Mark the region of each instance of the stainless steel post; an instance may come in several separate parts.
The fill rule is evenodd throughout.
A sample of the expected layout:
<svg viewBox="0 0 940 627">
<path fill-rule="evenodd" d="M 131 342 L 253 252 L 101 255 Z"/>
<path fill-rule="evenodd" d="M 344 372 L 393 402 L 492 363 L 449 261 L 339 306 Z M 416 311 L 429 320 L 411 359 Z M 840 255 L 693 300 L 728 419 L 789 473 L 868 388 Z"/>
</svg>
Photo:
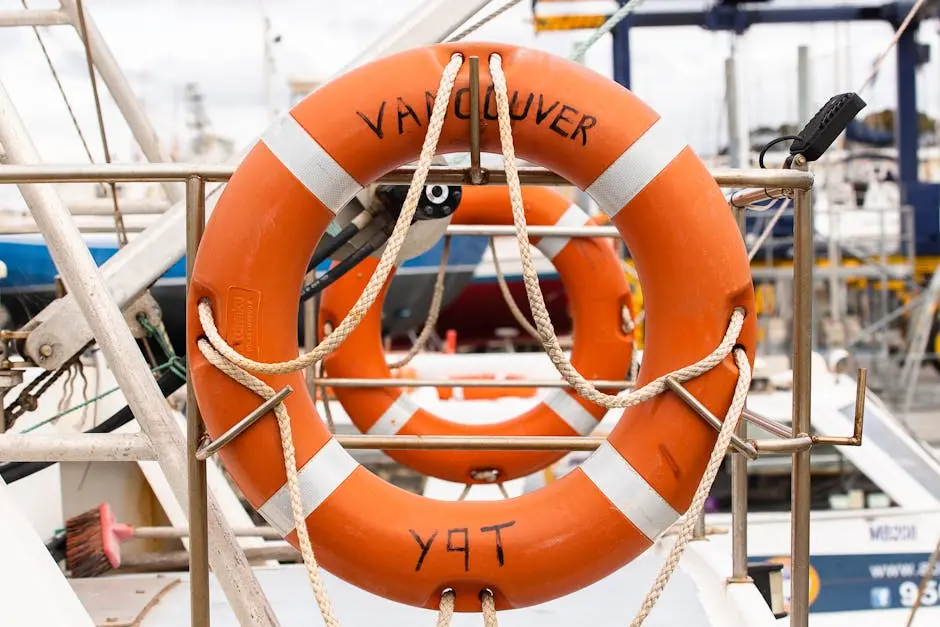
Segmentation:
<svg viewBox="0 0 940 627">
<path fill-rule="evenodd" d="M 200 460 L 196 454 L 204 435 L 204 427 L 192 383 L 192 374 L 187 364 L 187 459 L 188 481 L 188 527 L 190 531 L 189 558 L 190 584 L 190 604 L 191 626 L 196 627 L 210 627 L 207 501 L 207 488 L 206 460 Z M 187 179 L 186 190 L 187 228 L 186 247 L 186 284 L 188 293 L 197 251 L 205 228 L 205 181 L 197 176 Z"/>
<path fill-rule="evenodd" d="M 812 204 L 812 191 L 796 191 L 795 201 L 794 302 L 793 335 L 794 339 L 792 429 L 793 437 L 810 433 L 811 391 L 812 333 L 814 265 L 815 261 Z M 809 607 L 810 505 L 810 461 L 811 449 L 793 453 L 791 496 L 791 584 L 790 623 L 792 627 L 808 627 Z M 794 160 L 794 167 L 805 170 L 807 166 L 803 157 L 797 156 Z"/>
<path fill-rule="evenodd" d="M 305 352 L 310 352 L 317 347 L 318 332 L 316 323 L 318 300 L 317 298 L 311 298 L 304 302 L 302 306 L 303 318 L 304 340 L 304 348 Z M 305 372 L 306 379 L 305 380 L 307 389 L 313 399 L 317 399 L 317 386 L 316 382 L 317 374 L 317 365 L 315 364 L 307 368 Z M 326 402 L 325 395 L 324 402 Z"/>
<path fill-rule="evenodd" d="M 747 457 L 739 453 L 733 453 L 731 457 L 732 503 L 732 575 L 730 581 L 734 583 L 743 583 L 750 582 L 747 569 L 747 530 L 748 484 Z M 738 227 L 743 237 L 746 230 L 746 210 L 741 208 L 733 208 Z M 745 439 L 747 435 L 747 422 L 742 417 L 736 428 L 736 434 L 740 439 Z"/>
<path fill-rule="evenodd" d="M 67 208 L 51 185 L 19 185 L 20 191 L 42 232 L 54 262 L 61 274 L 75 303 L 103 350 L 118 382 L 143 431 L 150 437 L 160 465 L 179 503 L 187 503 L 185 439 L 138 348 L 122 314 L 112 299 L 105 283 Z M 272 627 L 278 624 L 274 614 L 217 502 L 210 495 L 208 509 L 211 533 L 216 541 L 211 557 L 218 580 L 241 624 Z M 0 141 L 10 162 L 40 164 L 39 155 L 4 86 L 0 81 Z"/>
</svg>

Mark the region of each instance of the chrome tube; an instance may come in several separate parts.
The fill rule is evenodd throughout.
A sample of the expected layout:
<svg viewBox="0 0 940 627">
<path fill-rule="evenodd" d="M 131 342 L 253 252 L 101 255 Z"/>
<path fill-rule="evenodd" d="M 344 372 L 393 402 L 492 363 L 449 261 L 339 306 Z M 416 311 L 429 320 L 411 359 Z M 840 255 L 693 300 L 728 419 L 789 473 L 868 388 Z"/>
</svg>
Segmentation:
<svg viewBox="0 0 940 627">
<path fill-rule="evenodd" d="M 748 484 L 747 456 L 741 454 L 734 454 L 731 459 L 732 523 L 732 573 L 731 582 L 746 583 L 751 581 L 747 568 L 747 534 Z M 739 230 L 743 238 L 746 231 L 746 210 L 735 206 L 732 210 Z M 747 437 L 747 422 L 743 415 L 736 427 L 735 436 L 742 439 Z M 756 458 L 757 446 L 752 443 Z"/>
<path fill-rule="evenodd" d="M 209 627 L 210 622 L 207 501 L 208 491 L 205 458 L 200 459 L 197 453 L 205 434 L 205 430 L 192 383 L 193 378 L 191 368 L 187 364 L 187 399 L 186 408 L 187 430 L 188 507 L 188 526 L 190 533 L 189 553 L 191 625 L 195 627 Z M 205 181 L 197 176 L 187 179 L 186 192 L 187 228 L 186 286 L 188 295 L 197 252 L 205 229 Z"/>
<path fill-rule="evenodd" d="M 811 433 L 810 415 L 811 409 L 811 378 L 813 315 L 814 234 L 811 191 L 803 191 L 795 195 L 794 307 L 793 330 L 793 413 L 792 432 L 794 438 Z M 811 481 L 810 466 L 811 449 L 793 453 L 793 464 L 791 494 L 791 598 L 790 623 L 792 627 L 809 627 L 809 585 Z M 794 166 L 806 170 L 805 159 L 798 155 L 794 160 Z"/>
</svg>

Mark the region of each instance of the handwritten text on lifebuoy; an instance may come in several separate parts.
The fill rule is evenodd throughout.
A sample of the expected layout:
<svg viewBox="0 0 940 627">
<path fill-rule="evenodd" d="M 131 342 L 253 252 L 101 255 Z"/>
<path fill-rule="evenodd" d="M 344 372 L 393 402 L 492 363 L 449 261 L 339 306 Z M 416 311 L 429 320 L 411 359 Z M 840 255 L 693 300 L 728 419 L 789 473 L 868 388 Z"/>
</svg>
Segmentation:
<svg viewBox="0 0 940 627">
<path fill-rule="evenodd" d="M 509 99 L 509 109 L 511 120 L 518 121 L 533 119 L 536 125 L 544 125 L 553 132 L 572 141 L 580 140 L 578 145 L 586 146 L 589 139 L 589 130 L 596 126 L 597 118 L 557 99 L 538 93 L 513 91 Z M 383 100 L 374 111 L 356 111 L 357 115 L 379 139 L 384 139 L 387 132 L 396 132 L 400 135 L 417 128 L 424 128 L 430 119 L 435 95 L 426 91 L 423 103 L 410 102 L 400 96 L 392 100 Z M 452 109 L 447 115 L 452 113 L 457 119 L 470 119 L 469 87 L 456 90 Z M 486 90 L 482 114 L 483 120 L 498 120 L 495 93 L 492 85 Z"/>
</svg>

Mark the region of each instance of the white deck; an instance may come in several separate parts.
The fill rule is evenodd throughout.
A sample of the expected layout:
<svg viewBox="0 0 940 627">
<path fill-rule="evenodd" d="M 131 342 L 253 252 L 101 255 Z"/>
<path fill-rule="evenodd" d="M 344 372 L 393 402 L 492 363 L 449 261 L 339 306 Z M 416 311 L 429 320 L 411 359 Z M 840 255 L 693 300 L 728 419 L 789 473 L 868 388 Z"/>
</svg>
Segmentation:
<svg viewBox="0 0 940 627">
<path fill-rule="evenodd" d="M 648 627 L 680 626 L 685 627 L 718 627 L 775 625 L 766 606 L 753 586 L 739 586 L 733 594 L 716 594 L 696 586 L 696 580 L 710 579 L 713 585 L 724 588 L 721 578 L 709 577 L 715 564 L 731 568 L 725 554 L 710 549 L 707 542 L 694 543 L 683 562 L 683 570 L 677 571 L 657 606 L 644 624 Z M 598 583 L 571 595 L 536 607 L 499 613 L 499 627 L 574 626 L 610 627 L 627 625 L 633 617 L 664 559 L 665 550 L 651 550 L 624 568 Z M 387 627 L 433 625 L 437 613 L 393 603 L 358 589 L 324 572 L 327 588 L 341 624 L 352 626 Z M 256 570 L 258 577 L 284 627 L 299 625 L 323 625 L 302 565 Z M 177 573 L 180 583 L 166 590 L 139 623 L 140 627 L 181 627 L 189 624 L 189 587 L 186 573 Z M 238 627 L 237 622 L 214 578 L 211 593 L 211 618 L 213 627 Z M 477 627 L 483 623 L 480 614 L 458 614 L 452 623 L 454 627 Z M 744 623 L 739 614 L 748 611 L 750 618 Z M 710 598 L 703 603 L 704 593 Z"/>
</svg>

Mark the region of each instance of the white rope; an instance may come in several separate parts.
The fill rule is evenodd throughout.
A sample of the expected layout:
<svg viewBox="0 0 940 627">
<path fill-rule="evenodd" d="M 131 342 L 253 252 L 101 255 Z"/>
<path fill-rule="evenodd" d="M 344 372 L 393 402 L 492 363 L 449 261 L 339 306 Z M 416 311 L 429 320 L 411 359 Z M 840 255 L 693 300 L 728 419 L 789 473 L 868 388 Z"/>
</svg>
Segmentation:
<svg viewBox="0 0 940 627">
<path fill-rule="evenodd" d="M 774 227 L 782 216 L 787 207 L 787 198 L 771 202 L 771 206 L 778 205 L 774 214 L 756 241 L 748 252 L 748 260 L 752 261 L 763 244 L 770 235 Z"/>
<path fill-rule="evenodd" d="M 575 47 L 570 59 L 582 64 L 586 52 L 605 35 L 611 31 L 630 14 L 642 4 L 646 0 L 631 0 L 622 6 L 584 42 L 575 44 Z"/>
<path fill-rule="evenodd" d="M 455 609 L 455 594 L 453 590 L 445 590 L 441 596 L 437 620 L 436 627 L 450 627 L 453 617 Z"/>
<path fill-rule="evenodd" d="M 229 346 L 220 335 L 214 322 L 211 307 L 208 301 L 201 301 L 198 306 L 200 322 L 207 337 L 213 346 L 231 362 L 246 370 L 263 374 L 285 374 L 301 370 L 321 360 L 332 353 L 356 328 L 375 301 L 396 263 L 406 237 L 435 154 L 456 76 L 463 62 L 463 55 L 455 54 L 444 69 L 432 111 L 420 157 L 400 215 L 376 269 L 362 293 L 347 315 L 334 331 L 311 351 L 300 357 L 286 362 L 264 363 L 246 358 Z"/>
<path fill-rule="evenodd" d="M 539 339 L 558 371 L 580 396 L 605 408 L 627 408 L 650 399 L 666 390 L 666 378 L 670 377 L 681 383 L 705 374 L 721 362 L 732 350 L 743 325 L 744 313 L 743 309 L 734 309 L 726 334 L 719 346 L 709 355 L 698 362 L 656 379 L 647 385 L 626 395 L 610 395 L 600 392 L 577 371 L 566 357 L 559 343 L 550 319 L 539 284 L 526 234 L 527 228 L 518 170 L 513 143 L 506 82 L 499 55 L 493 54 L 490 58 L 490 69 L 496 97 L 500 137 L 517 241 L 522 264 L 523 278 Z"/>
<path fill-rule="evenodd" d="M 429 306 L 428 317 L 422 330 L 406 355 L 397 361 L 389 364 L 389 368 L 401 368 L 410 363 L 416 355 L 422 351 L 435 329 L 443 302 L 448 257 L 450 252 L 451 240 L 450 236 L 445 236 L 441 260 L 436 278 L 431 302 Z"/>
<path fill-rule="evenodd" d="M 490 590 L 485 590 L 481 593 L 482 611 L 484 622 L 484 627 L 498 627 L 498 623 L 495 605 L 495 600 L 493 594 Z"/>
<path fill-rule="evenodd" d="M 519 308 L 512 295 L 501 268 L 497 253 L 495 246 L 495 240 L 491 237 L 489 242 L 497 283 L 504 300 L 517 323 L 529 334 L 535 339 L 539 339 L 538 332 L 527 319 Z"/>
<path fill-rule="evenodd" d="M 700 483 L 692 499 L 691 504 L 675 541 L 664 564 L 647 594 L 636 616 L 632 622 L 630 627 L 640 627 L 655 605 L 679 563 L 683 553 L 693 536 L 696 520 L 702 515 L 709 492 L 721 466 L 742 413 L 751 382 L 751 370 L 746 354 L 742 349 L 735 349 L 734 358 L 739 371 L 738 378 L 731 405 L 727 411 L 714 448 Z"/>
<path fill-rule="evenodd" d="M 451 627 L 451 623 L 454 615 L 455 599 L 455 593 L 448 589 L 442 593 L 437 620 L 436 627 Z M 495 606 L 495 600 L 491 591 L 485 588 L 480 595 L 482 607 L 482 613 L 484 621 L 484 627 L 498 627 L 498 621 Z"/>
<path fill-rule="evenodd" d="M 280 434 L 289 495 L 293 519 L 303 560 L 314 595 L 322 616 L 327 627 L 339 627 L 339 622 L 334 614 L 328 594 L 319 573 L 319 567 L 310 540 L 303 509 L 290 418 L 283 402 L 279 402 L 274 409 Z M 198 342 L 199 350 L 209 362 L 228 376 L 266 401 L 275 395 L 275 390 L 257 378 L 230 363 L 205 340 L 201 338 Z"/>
</svg>

